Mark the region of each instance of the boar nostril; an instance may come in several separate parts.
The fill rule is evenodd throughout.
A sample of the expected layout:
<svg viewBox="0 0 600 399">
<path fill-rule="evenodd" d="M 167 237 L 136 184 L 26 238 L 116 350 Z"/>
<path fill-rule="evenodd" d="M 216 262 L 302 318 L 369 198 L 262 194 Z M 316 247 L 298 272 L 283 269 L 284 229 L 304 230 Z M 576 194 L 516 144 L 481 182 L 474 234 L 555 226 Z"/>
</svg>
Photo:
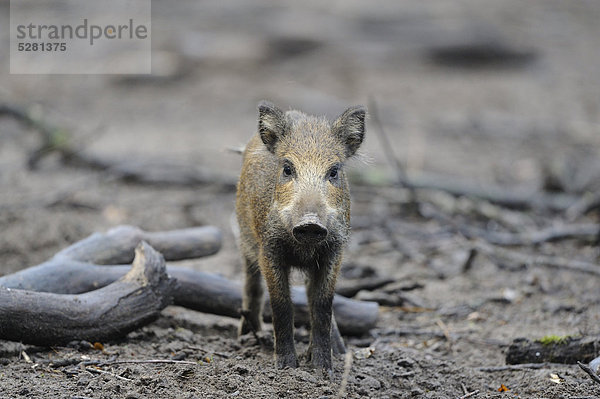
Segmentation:
<svg viewBox="0 0 600 399">
<path fill-rule="evenodd" d="M 293 235 L 295 239 L 301 242 L 311 242 L 315 243 L 319 242 L 323 240 L 327 237 L 328 232 L 326 228 L 320 224 L 316 223 L 305 223 L 297 225 L 293 229 Z"/>
</svg>

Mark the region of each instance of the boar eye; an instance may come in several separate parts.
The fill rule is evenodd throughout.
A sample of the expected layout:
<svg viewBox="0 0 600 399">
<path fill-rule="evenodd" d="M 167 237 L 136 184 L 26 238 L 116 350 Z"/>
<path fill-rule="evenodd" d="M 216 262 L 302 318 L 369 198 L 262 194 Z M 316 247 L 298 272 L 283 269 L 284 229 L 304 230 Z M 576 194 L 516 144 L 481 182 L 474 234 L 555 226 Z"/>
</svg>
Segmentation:
<svg viewBox="0 0 600 399">
<path fill-rule="evenodd" d="M 292 169 L 290 165 L 288 164 L 284 164 L 283 169 L 283 176 L 288 177 L 292 175 Z"/>
<path fill-rule="evenodd" d="M 339 166 L 335 165 L 337 166 L 332 167 L 329 172 L 329 178 L 332 180 L 334 180 L 338 178 Z"/>
</svg>

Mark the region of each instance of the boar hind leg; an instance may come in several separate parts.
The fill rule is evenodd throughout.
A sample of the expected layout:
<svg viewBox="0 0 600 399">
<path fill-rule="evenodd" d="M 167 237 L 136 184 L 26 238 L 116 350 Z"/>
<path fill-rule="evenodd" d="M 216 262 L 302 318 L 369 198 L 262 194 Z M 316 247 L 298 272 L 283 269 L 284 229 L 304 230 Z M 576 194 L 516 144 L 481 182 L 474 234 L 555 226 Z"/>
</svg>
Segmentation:
<svg viewBox="0 0 600 399">
<path fill-rule="evenodd" d="M 291 300 L 289 282 L 289 270 L 270 264 L 265 261 L 264 267 L 261 265 L 269 293 L 272 312 L 272 318 L 275 341 L 275 355 L 278 368 L 290 367 L 294 368 L 298 366 L 297 356 L 295 351 L 293 331 L 293 305 Z"/>
<path fill-rule="evenodd" d="M 334 355 L 346 354 L 346 348 L 343 339 L 341 335 L 335 318 L 335 314 L 332 314 L 331 340 L 332 344 L 332 351 Z"/>
<path fill-rule="evenodd" d="M 315 368 L 324 370 L 331 375 L 332 371 L 332 346 L 331 342 L 332 326 L 332 306 L 336 276 L 339 269 L 339 263 L 328 267 L 315 269 L 310 272 L 307 281 L 307 292 L 310 316 L 310 322 L 311 326 L 309 350 L 309 356 Z"/>
<path fill-rule="evenodd" d="M 251 332 L 261 331 L 262 325 L 263 291 L 261 272 L 257 264 L 245 259 L 245 283 L 243 288 L 242 309 L 242 314 L 238 334 L 241 335 Z"/>
</svg>

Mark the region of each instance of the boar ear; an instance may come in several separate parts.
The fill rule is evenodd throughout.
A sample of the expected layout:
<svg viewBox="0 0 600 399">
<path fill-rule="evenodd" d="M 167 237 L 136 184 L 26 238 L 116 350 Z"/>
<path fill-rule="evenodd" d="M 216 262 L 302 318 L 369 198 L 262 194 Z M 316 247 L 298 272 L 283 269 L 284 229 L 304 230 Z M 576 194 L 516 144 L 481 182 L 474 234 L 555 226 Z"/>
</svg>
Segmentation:
<svg viewBox="0 0 600 399">
<path fill-rule="evenodd" d="M 365 125 L 366 109 L 362 106 L 355 106 L 348 109 L 333 122 L 332 129 L 333 133 L 342 140 L 346 147 L 346 155 L 350 156 L 354 155 L 360 146 L 363 140 L 365 132 Z"/>
<path fill-rule="evenodd" d="M 285 131 L 285 117 L 283 112 L 273 104 L 267 101 L 261 101 L 258 106 L 259 115 L 258 122 L 258 129 L 261 139 L 270 152 L 274 152 L 274 149 L 277 142 L 283 135 Z"/>
</svg>

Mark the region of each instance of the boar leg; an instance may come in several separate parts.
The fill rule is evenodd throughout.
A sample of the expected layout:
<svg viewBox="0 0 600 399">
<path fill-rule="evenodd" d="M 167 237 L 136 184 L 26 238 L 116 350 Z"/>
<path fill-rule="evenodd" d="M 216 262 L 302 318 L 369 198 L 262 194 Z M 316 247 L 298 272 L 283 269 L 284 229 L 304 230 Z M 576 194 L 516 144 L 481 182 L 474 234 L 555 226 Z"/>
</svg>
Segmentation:
<svg viewBox="0 0 600 399">
<path fill-rule="evenodd" d="M 334 313 L 332 317 L 331 338 L 333 354 L 335 355 L 346 354 L 346 348 L 342 337 L 339 330 Z"/>
<path fill-rule="evenodd" d="M 246 258 L 245 261 L 245 282 L 243 290 L 242 307 L 242 314 L 238 333 L 241 335 L 251 332 L 261 331 L 262 327 L 262 317 L 263 299 L 264 295 L 260 270 L 257 264 Z"/>
<path fill-rule="evenodd" d="M 309 353 L 312 363 L 315 368 L 324 370 L 330 374 L 332 373 L 332 348 L 331 344 L 332 324 L 332 304 L 333 300 L 336 276 L 340 266 L 339 261 L 328 267 L 315 269 L 310 272 L 307 281 L 307 292 L 309 307 L 311 329 L 310 336 Z"/>
<path fill-rule="evenodd" d="M 272 319 L 275 341 L 275 355 L 278 368 L 290 367 L 295 368 L 298 364 L 294 345 L 293 324 L 293 304 L 291 299 L 289 281 L 289 269 L 276 266 L 264 259 L 264 267 L 261 265 L 269 293 L 272 312 Z"/>
</svg>

